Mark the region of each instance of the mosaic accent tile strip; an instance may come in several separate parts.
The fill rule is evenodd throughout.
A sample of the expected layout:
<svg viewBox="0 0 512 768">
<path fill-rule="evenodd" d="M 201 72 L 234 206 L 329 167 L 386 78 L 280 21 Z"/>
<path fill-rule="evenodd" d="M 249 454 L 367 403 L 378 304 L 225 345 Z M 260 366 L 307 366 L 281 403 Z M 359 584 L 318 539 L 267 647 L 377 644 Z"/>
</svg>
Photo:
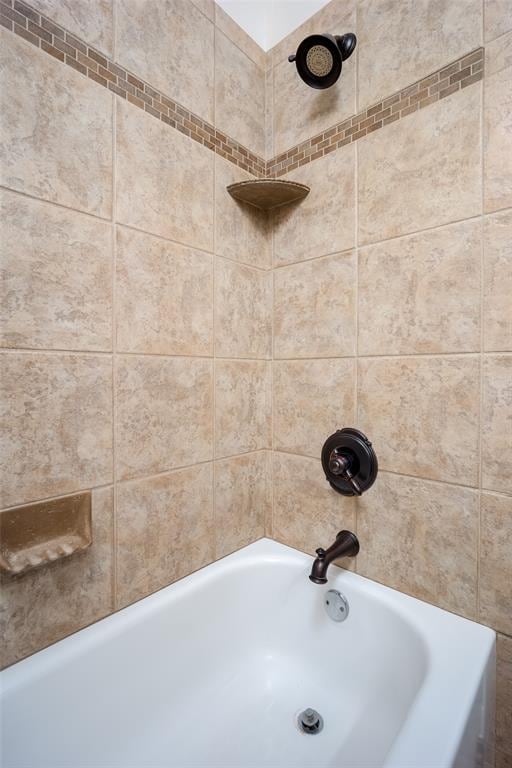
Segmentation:
<svg viewBox="0 0 512 768">
<path fill-rule="evenodd" d="M 93 48 L 20 0 L 0 0 L 0 25 L 13 32 L 55 58 L 156 118 L 162 121 L 258 178 L 267 177 L 276 178 L 328 154 L 416 111 L 483 79 L 484 69 L 484 48 L 479 48 L 350 118 L 266 161 L 242 145 Z"/>
<path fill-rule="evenodd" d="M 162 121 L 258 178 L 265 176 L 266 167 L 265 160 L 182 106 L 111 60 L 81 40 L 19 0 L 0 0 L 0 24 L 50 55 L 156 118 Z"/>
<path fill-rule="evenodd" d="M 359 139 L 379 129 L 462 89 L 481 80 L 484 72 L 484 49 L 480 48 L 372 106 L 364 111 L 293 147 L 289 150 L 266 162 L 267 176 L 278 177 Z"/>
</svg>

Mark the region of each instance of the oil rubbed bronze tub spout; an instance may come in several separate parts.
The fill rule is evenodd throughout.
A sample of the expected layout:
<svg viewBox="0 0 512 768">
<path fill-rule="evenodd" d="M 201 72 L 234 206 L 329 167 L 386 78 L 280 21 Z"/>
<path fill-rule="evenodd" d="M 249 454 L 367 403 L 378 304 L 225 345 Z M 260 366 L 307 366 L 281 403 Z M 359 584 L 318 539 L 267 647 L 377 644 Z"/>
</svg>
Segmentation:
<svg viewBox="0 0 512 768">
<path fill-rule="evenodd" d="M 343 530 L 337 534 L 335 542 L 326 550 L 319 548 L 316 551 L 317 557 L 314 561 L 309 579 L 316 584 L 327 584 L 327 579 L 326 574 L 330 563 L 342 557 L 355 557 L 359 551 L 359 543 L 355 534 L 349 531 Z"/>
</svg>

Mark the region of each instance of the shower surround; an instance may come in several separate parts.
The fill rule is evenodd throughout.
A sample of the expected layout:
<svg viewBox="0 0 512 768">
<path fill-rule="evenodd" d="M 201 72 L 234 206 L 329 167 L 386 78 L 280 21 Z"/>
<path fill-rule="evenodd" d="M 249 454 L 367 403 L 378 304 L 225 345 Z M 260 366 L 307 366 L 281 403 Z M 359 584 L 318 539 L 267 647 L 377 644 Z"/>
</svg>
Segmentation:
<svg viewBox="0 0 512 768">
<path fill-rule="evenodd" d="M 453 1 L 335 0 L 266 54 L 210 0 L 116 0 L 95 0 L 84 7 L 69 0 L 33 0 L 32 5 L 2 1 L 2 214 L 6 275 L 2 306 L 2 380 L 6 409 L 2 508 L 93 488 L 94 545 L 89 552 L 2 585 L 4 666 L 266 534 L 308 553 L 330 541 L 341 527 L 356 531 L 362 547 L 354 567 L 358 573 L 495 628 L 498 634 L 497 763 L 503 768 L 512 763 L 512 309 L 512 151 L 509 125 L 512 99 L 512 17 L 500 0 Z M 343 499 L 330 490 L 321 473 L 319 454 L 324 438 L 340 426 L 357 426 L 371 436 L 382 467 L 376 485 L 361 499 Z M 357 33 L 358 45 L 335 87 L 320 93 L 306 87 L 286 59 L 305 35 L 320 30 Z M 224 189 L 230 183 L 266 174 L 289 178 L 312 187 L 306 200 L 268 215 L 235 203 Z"/>
</svg>

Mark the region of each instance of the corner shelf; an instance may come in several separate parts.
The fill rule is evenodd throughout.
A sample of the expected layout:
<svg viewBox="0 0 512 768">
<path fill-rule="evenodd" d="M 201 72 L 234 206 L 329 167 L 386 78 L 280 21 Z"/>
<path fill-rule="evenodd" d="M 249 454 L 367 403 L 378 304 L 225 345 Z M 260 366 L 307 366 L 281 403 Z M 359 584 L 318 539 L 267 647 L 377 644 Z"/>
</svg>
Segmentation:
<svg viewBox="0 0 512 768">
<path fill-rule="evenodd" d="M 285 180 L 267 179 L 255 179 L 232 184 L 227 187 L 227 190 L 232 197 L 237 200 L 251 205 L 264 210 L 269 210 L 276 207 L 298 201 L 306 197 L 311 189 L 307 185 Z"/>
</svg>

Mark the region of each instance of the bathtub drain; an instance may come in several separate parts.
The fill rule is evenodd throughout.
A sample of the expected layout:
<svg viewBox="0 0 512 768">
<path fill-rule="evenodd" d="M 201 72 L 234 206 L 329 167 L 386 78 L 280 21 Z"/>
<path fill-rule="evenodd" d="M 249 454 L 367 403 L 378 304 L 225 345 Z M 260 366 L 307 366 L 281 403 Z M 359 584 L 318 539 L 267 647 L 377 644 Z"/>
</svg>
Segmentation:
<svg viewBox="0 0 512 768">
<path fill-rule="evenodd" d="M 308 708 L 298 715 L 298 721 L 299 729 L 308 734 L 318 734 L 323 728 L 323 718 L 317 711 L 311 708 Z"/>
</svg>

